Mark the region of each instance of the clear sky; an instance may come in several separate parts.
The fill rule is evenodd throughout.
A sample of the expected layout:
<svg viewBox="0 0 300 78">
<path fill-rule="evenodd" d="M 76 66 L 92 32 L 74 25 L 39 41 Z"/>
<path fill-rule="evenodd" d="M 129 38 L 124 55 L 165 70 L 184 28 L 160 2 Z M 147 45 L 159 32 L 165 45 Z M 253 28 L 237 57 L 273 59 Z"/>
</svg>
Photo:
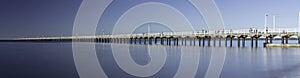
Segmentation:
<svg viewBox="0 0 300 78">
<path fill-rule="evenodd" d="M 32 37 L 51 36 L 68 36 L 72 34 L 73 24 L 76 14 L 82 0 L 3 0 L 0 4 L 0 10 L 1 8 L 0 17 L 0 38 Z M 250 28 L 250 27 L 263 28 L 264 24 L 264 15 L 265 13 L 269 14 L 268 21 L 268 26 L 272 26 L 272 16 L 275 15 L 277 16 L 277 27 L 297 27 L 298 15 L 299 10 L 300 12 L 300 0 L 215 0 L 215 1 L 219 8 L 226 26 L 224 27 L 227 29 Z M 127 10 L 132 7 L 138 4 L 146 2 L 161 2 L 169 5 L 177 9 L 185 15 L 189 20 L 192 24 L 195 29 L 198 30 L 205 29 L 206 25 L 203 20 L 201 15 L 197 11 L 188 1 L 184 0 L 116 0 L 108 7 L 103 16 L 101 17 L 106 20 L 100 20 L 97 30 L 97 34 L 102 34 L 102 29 L 107 33 L 111 32 L 112 27 L 120 16 Z M 159 28 L 156 29 L 159 30 Z"/>
</svg>

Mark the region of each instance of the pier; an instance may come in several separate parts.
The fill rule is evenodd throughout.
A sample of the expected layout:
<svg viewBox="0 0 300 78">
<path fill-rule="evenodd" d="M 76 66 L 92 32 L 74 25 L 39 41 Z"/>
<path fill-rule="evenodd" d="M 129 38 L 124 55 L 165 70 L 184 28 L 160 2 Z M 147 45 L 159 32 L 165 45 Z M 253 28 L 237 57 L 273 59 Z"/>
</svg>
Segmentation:
<svg viewBox="0 0 300 78">
<path fill-rule="evenodd" d="M 218 46 L 233 47 L 233 41 L 238 41 L 235 43 L 237 43 L 235 47 L 244 47 L 248 45 L 252 47 L 258 47 L 258 45 L 262 45 L 265 47 L 287 47 L 291 46 L 296 47 L 300 47 L 300 40 L 299 33 L 295 30 L 286 30 L 288 29 L 277 31 L 271 31 L 266 33 L 262 32 L 249 32 L 248 30 L 244 29 L 242 30 L 224 30 L 224 32 L 215 33 L 203 32 L 169 32 L 153 33 L 131 34 L 122 34 L 106 35 L 86 36 L 82 36 L 60 37 L 52 37 L 30 38 L 18 38 L 13 40 L 18 41 L 68 41 L 89 42 L 109 43 L 130 44 L 151 45 L 156 45 L 177 46 L 209 46 L 207 47 L 214 46 Z M 296 36 L 298 40 L 298 44 L 290 44 L 288 43 L 289 39 L 293 36 Z M 280 38 L 282 42 L 281 44 L 273 44 L 273 41 L 275 37 Z M 263 39 L 266 41 L 262 44 L 258 44 L 258 40 L 261 40 Z M 250 40 L 250 43 L 246 44 L 246 40 Z"/>
</svg>

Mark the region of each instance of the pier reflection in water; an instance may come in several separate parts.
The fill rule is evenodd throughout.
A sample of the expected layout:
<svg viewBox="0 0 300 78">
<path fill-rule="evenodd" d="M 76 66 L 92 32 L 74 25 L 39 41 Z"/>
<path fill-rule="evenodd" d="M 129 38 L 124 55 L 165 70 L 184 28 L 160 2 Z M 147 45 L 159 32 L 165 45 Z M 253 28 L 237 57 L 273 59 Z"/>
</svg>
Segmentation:
<svg viewBox="0 0 300 78">
<path fill-rule="evenodd" d="M 228 47 L 224 47 L 226 51 L 211 51 L 214 49 L 223 48 L 221 47 L 210 47 L 188 46 L 169 46 L 153 45 L 149 46 L 160 46 L 166 48 L 167 54 L 167 58 L 165 64 L 159 72 L 149 77 L 174 77 L 178 72 L 180 63 L 184 62 L 180 59 L 183 57 L 182 53 L 189 53 L 195 57 L 191 56 L 190 58 L 199 60 L 199 65 L 193 69 L 198 69 L 194 77 L 205 77 L 207 73 L 211 59 L 212 53 L 217 52 L 221 53 L 222 52 L 226 52 L 226 56 L 223 68 L 220 77 L 225 78 L 237 78 L 235 77 L 242 78 L 263 78 L 268 77 L 266 78 L 283 77 L 299 77 L 300 67 L 300 48 L 282 48 L 278 47 L 274 48 L 262 48 L 262 45 L 258 48 L 252 48 L 249 46 L 244 48 L 232 47 L 233 48 Z M 120 77 L 120 75 L 114 75 L 118 73 L 123 73 L 122 77 L 133 77 L 118 67 L 117 63 L 114 61 L 113 54 L 109 52 L 111 44 L 99 44 L 98 47 L 103 46 L 101 45 L 106 45 L 106 48 L 98 49 L 97 51 L 103 50 L 105 53 L 98 54 L 98 56 L 103 56 L 101 57 L 106 58 L 103 62 L 108 60 L 113 61 L 108 64 L 102 64 L 104 69 L 109 77 Z M 148 54 L 147 49 L 148 45 L 128 45 L 130 50 L 131 57 L 137 64 L 144 65 L 148 64 L 151 59 Z M 195 60 L 191 60 L 184 63 L 188 65 L 191 63 L 195 63 Z M 191 49 L 188 51 L 182 51 L 182 49 Z M 185 73 L 195 73 L 191 70 Z M 280 41 L 274 40 L 275 43 Z M 262 39 L 259 43 L 263 43 Z M 199 58 L 197 58 L 198 52 L 199 54 Z M 296 42 L 298 41 L 293 41 Z"/>
<path fill-rule="evenodd" d="M 223 47 L 213 46 L 209 47 L 197 46 L 176 46 L 154 45 L 125 44 L 108 43 L 92 43 L 96 45 L 97 55 L 100 63 L 106 75 L 113 78 L 120 77 L 126 78 L 131 77 L 137 77 L 138 74 L 145 73 L 151 76 L 148 77 L 161 77 L 165 78 L 170 77 L 179 77 L 183 76 L 188 77 L 194 77 L 201 78 L 207 76 L 211 61 L 214 53 L 222 55 L 222 52 L 226 54 L 221 72 L 219 76 L 223 78 L 272 78 L 276 77 L 283 78 L 296 78 L 300 76 L 300 48 L 282 48 L 278 47 L 274 48 L 263 48 L 262 45 L 257 48 L 252 48 L 249 46 L 239 48 L 237 47 Z M 25 77 L 29 78 L 31 77 L 56 78 L 60 77 L 69 78 L 77 78 L 79 77 L 73 60 L 71 43 L 61 42 L 0 42 L 0 59 L 2 63 L 0 66 L 2 77 Z M 161 68 L 157 67 L 158 71 L 151 70 L 147 73 L 147 71 L 137 73 L 131 70 L 125 70 L 116 62 L 119 60 L 114 57 L 116 53 L 122 54 L 127 51 L 120 51 L 112 52 L 112 46 L 128 46 L 128 53 L 130 57 L 136 65 L 144 66 L 156 62 L 163 62 Z M 156 49 L 159 48 L 164 49 L 165 53 L 154 53 L 161 51 Z M 151 47 L 155 49 L 150 49 L 152 53 L 148 53 L 149 47 Z M 126 68 L 126 61 L 123 61 L 124 65 Z M 263 43 L 264 40 L 260 40 L 259 43 Z M 217 60 L 221 58 L 213 58 Z M 113 49 L 118 50 L 118 47 Z M 275 43 L 280 41 L 274 41 Z M 137 67 L 132 69 L 138 69 Z"/>
</svg>

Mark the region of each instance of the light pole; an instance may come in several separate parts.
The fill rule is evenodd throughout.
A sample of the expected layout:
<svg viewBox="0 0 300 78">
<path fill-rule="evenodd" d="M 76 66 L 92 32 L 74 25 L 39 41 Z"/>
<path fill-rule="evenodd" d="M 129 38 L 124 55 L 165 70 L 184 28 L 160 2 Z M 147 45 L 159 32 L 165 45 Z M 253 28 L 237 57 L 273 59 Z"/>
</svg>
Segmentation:
<svg viewBox="0 0 300 78">
<path fill-rule="evenodd" d="M 300 44 L 300 13 L 299 11 L 298 20 L 298 44 Z"/>
<path fill-rule="evenodd" d="M 267 32 L 267 16 L 269 15 L 265 14 L 265 26 L 264 24 L 265 28 L 265 32 L 264 30 L 265 36 Z"/>
<path fill-rule="evenodd" d="M 276 16 L 274 14 L 273 19 L 273 31 L 275 31 L 276 21 Z"/>
<path fill-rule="evenodd" d="M 102 35 L 104 35 L 104 29 L 102 29 Z"/>
<path fill-rule="evenodd" d="M 300 36 L 300 13 L 299 11 L 298 20 L 298 36 Z"/>
</svg>

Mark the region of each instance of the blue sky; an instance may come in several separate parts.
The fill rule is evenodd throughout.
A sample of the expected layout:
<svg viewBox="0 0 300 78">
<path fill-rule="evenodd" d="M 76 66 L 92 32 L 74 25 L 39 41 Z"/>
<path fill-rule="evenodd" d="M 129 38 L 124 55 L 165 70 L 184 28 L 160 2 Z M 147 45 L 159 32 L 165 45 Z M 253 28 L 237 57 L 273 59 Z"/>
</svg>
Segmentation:
<svg viewBox="0 0 300 78">
<path fill-rule="evenodd" d="M 1 8 L 0 17 L 0 38 L 32 37 L 51 36 L 68 36 L 72 34 L 72 30 L 73 24 L 76 14 L 82 0 L 3 0 L 0 4 Z M 272 26 L 272 16 L 275 15 L 277 16 L 277 27 L 297 27 L 298 15 L 299 10 L 300 11 L 300 0 L 215 0 L 219 8 L 226 26 L 224 27 L 227 29 L 233 29 L 254 27 L 259 28 L 263 28 L 264 22 L 264 15 L 265 13 L 269 14 L 268 21 L 268 26 Z M 108 7 L 103 16 L 101 17 L 106 20 L 100 20 L 97 30 L 97 34 L 101 34 L 103 29 L 107 33 L 111 32 L 111 30 L 114 24 L 120 16 L 124 12 L 137 4 L 147 2 L 161 2 L 169 5 L 177 9 L 185 15 L 192 24 L 196 30 L 206 29 L 205 24 L 202 17 L 192 5 L 188 1 L 182 0 L 121 0 L 116 0 Z"/>
<path fill-rule="evenodd" d="M 223 19 L 228 29 L 229 28 L 237 28 L 253 26 L 262 28 L 264 25 L 264 15 L 265 13 L 269 14 L 268 19 L 268 26 L 272 26 L 272 16 L 275 15 L 276 17 L 276 26 L 279 27 L 297 27 L 298 15 L 299 10 L 300 12 L 300 1 L 298 0 L 216 0 L 223 17 Z"/>
</svg>

